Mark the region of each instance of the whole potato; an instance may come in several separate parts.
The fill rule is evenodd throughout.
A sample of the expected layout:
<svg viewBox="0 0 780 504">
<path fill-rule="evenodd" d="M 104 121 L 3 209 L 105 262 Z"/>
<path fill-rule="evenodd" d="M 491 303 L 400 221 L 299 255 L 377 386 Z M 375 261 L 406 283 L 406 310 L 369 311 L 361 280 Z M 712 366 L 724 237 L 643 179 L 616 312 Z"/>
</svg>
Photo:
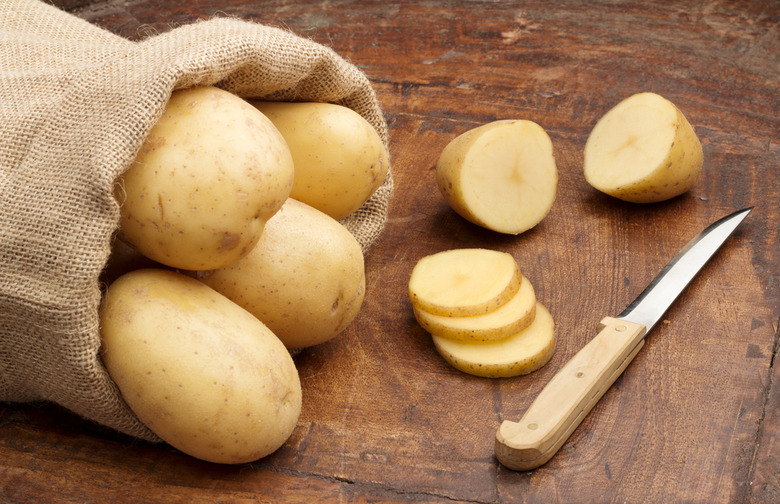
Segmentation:
<svg viewBox="0 0 780 504">
<path fill-rule="evenodd" d="M 202 281 L 249 311 L 270 328 L 288 348 L 302 348 L 325 342 L 342 332 L 358 314 L 364 300 L 365 288 L 364 261 L 360 245 L 342 224 L 320 211 L 290 198 L 275 216 L 269 220 L 258 244 L 248 255 L 233 265 L 200 275 Z"/>
<path fill-rule="evenodd" d="M 196 458 L 217 463 L 244 463 L 264 457 L 279 448 L 291 435 L 301 411 L 301 387 L 297 371 L 288 350 L 273 333 L 253 316 L 201 282 L 177 272 L 159 269 L 142 269 L 125 274 L 108 287 L 100 312 L 103 363 L 129 406 L 143 423 L 170 445 Z"/>
<path fill-rule="evenodd" d="M 257 242 L 266 222 L 281 206 L 290 193 L 293 181 L 293 160 L 284 139 L 269 120 L 243 99 L 215 87 L 197 87 L 174 92 L 164 112 L 147 137 L 133 165 L 119 178 L 115 193 L 121 207 L 121 237 L 148 257 L 167 266 L 191 270 L 212 269 L 232 263 L 247 253 Z"/>
<path fill-rule="evenodd" d="M 295 175 L 291 197 L 314 207 L 339 221 L 356 211 L 375 192 L 385 179 L 389 168 L 388 152 L 377 132 L 362 116 L 347 107 L 326 103 L 298 102 L 270 102 L 250 101 L 271 120 L 285 138 L 294 159 Z"/>
</svg>

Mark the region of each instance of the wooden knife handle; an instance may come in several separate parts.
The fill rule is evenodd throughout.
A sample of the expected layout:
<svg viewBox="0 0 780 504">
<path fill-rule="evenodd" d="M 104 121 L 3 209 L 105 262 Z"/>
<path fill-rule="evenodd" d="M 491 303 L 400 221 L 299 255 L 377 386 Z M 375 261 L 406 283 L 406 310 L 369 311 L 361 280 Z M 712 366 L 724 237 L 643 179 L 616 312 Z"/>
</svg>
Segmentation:
<svg viewBox="0 0 780 504">
<path fill-rule="evenodd" d="M 530 406 L 519 422 L 503 421 L 496 434 L 495 453 L 502 465 L 514 470 L 529 470 L 537 468 L 551 459 L 576 428 L 628 365 L 644 344 L 645 326 L 607 316 L 601 321 L 600 332 L 569 361 L 550 381 Z"/>
</svg>

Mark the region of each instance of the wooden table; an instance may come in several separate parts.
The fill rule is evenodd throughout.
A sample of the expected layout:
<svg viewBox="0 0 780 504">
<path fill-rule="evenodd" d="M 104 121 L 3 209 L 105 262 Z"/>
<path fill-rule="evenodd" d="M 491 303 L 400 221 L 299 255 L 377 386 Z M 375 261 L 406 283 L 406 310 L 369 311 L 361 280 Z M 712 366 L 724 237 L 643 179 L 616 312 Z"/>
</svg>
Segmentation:
<svg viewBox="0 0 780 504">
<path fill-rule="evenodd" d="M 780 341 L 780 143 L 780 1 L 709 0 L 701 2 L 384 1 L 102 0 L 58 0 L 60 6 L 93 23 L 134 40 L 219 13 L 286 28 L 331 47 L 361 68 L 373 82 L 389 123 L 395 189 L 386 230 L 367 257 L 367 298 L 358 319 L 337 339 L 304 352 L 297 360 L 304 392 L 303 412 L 291 439 L 273 455 L 250 465 L 223 466 L 200 462 L 167 447 L 135 441 L 88 422 L 52 404 L 0 405 L 0 498 L 1 502 L 174 503 L 253 502 L 412 502 L 416 503 L 615 502 L 767 503 L 780 501 L 780 373 L 776 358 Z M 437 355 L 428 335 L 415 323 L 405 291 L 410 271 L 418 258 L 444 249 L 477 246 L 512 252 L 556 320 L 558 343 L 553 360 L 537 373 L 513 379 L 480 379 L 453 370 Z M 517 420 L 550 377 L 591 338 L 601 317 L 619 313 L 690 237 L 719 217 L 749 205 L 756 208 L 652 332 L 642 351 L 551 462 L 536 471 L 514 472 L 498 465 L 493 453 L 494 434 L 502 419 Z M 553 141 L 560 179 L 556 204 L 541 225 L 519 236 L 498 235 L 465 222 L 448 208 L 435 187 L 433 167 L 442 148 L 459 132 L 504 117 L 530 119 L 546 129 Z M 654 91 L 674 101 L 693 124 L 704 146 L 704 174 L 689 194 L 651 206 L 627 204 L 595 192 L 582 177 L 583 146 L 597 119 L 620 100 L 638 91 Z"/>
</svg>

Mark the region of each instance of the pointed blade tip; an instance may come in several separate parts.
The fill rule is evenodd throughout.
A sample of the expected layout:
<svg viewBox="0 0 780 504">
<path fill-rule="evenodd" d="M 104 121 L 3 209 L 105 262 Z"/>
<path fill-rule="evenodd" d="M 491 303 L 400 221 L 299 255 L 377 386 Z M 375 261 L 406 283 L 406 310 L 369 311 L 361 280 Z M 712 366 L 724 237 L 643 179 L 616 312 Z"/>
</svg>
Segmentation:
<svg viewBox="0 0 780 504">
<path fill-rule="evenodd" d="M 725 216 L 712 223 L 688 242 L 651 282 L 643 292 L 633 301 L 626 308 L 617 318 L 627 320 L 645 325 L 648 332 L 661 318 L 672 303 L 685 288 L 689 282 L 727 239 L 732 234 L 754 207 L 751 206 Z M 666 286 L 657 290 L 658 284 L 669 283 L 662 280 L 670 271 L 684 256 L 689 255 L 690 249 L 715 229 L 725 226 L 728 230 L 709 251 L 703 261 L 693 267 L 684 275 L 685 279 L 674 288 L 670 289 Z M 649 294 L 654 290 L 666 291 L 663 299 L 658 300 L 658 296 Z M 648 306 L 648 297 L 652 297 L 659 302 L 659 306 Z"/>
</svg>

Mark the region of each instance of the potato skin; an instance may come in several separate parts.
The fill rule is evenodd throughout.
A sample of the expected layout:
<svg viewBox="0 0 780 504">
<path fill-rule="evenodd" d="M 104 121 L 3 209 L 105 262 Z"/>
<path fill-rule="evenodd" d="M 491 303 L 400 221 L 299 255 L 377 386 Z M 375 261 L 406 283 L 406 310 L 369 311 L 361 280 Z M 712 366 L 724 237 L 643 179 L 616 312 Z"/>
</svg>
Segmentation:
<svg viewBox="0 0 780 504">
<path fill-rule="evenodd" d="M 100 312 L 103 362 L 127 403 L 141 421 L 166 442 L 185 453 L 206 461 L 232 464 L 253 461 L 272 453 L 288 439 L 296 425 L 301 410 L 301 387 L 296 368 L 288 351 L 273 333 L 250 314 L 200 282 L 180 273 L 159 269 L 142 269 L 126 274 L 108 287 Z"/>
<path fill-rule="evenodd" d="M 340 220 L 355 212 L 378 188 L 386 178 L 389 168 L 389 157 L 386 147 L 376 131 L 363 117 L 347 107 L 328 103 L 298 102 L 272 102 L 250 101 L 273 122 L 288 143 L 295 164 L 295 179 L 290 196 L 327 214 L 336 220 Z"/>
<path fill-rule="evenodd" d="M 288 196 L 292 187 L 294 172 L 292 157 L 283 138 L 270 121 L 243 99 L 215 87 L 196 87 L 174 92 L 162 116 L 149 133 L 133 164 L 118 180 L 115 193 L 121 208 L 120 236 L 147 257 L 170 267 L 192 270 L 211 269 L 232 263 L 247 253 L 258 240 L 266 221 L 279 209 Z"/>
<path fill-rule="evenodd" d="M 364 260 L 359 243 L 339 222 L 312 207 L 290 198 L 276 215 L 270 219 L 258 244 L 248 255 L 233 265 L 199 275 L 202 281 L 249 311 L 271 329 L 288 348 L 304 348 L 328 341 L 343 331 L 357 315 L 363 303 L 365 292 Z"/>
</svg>

